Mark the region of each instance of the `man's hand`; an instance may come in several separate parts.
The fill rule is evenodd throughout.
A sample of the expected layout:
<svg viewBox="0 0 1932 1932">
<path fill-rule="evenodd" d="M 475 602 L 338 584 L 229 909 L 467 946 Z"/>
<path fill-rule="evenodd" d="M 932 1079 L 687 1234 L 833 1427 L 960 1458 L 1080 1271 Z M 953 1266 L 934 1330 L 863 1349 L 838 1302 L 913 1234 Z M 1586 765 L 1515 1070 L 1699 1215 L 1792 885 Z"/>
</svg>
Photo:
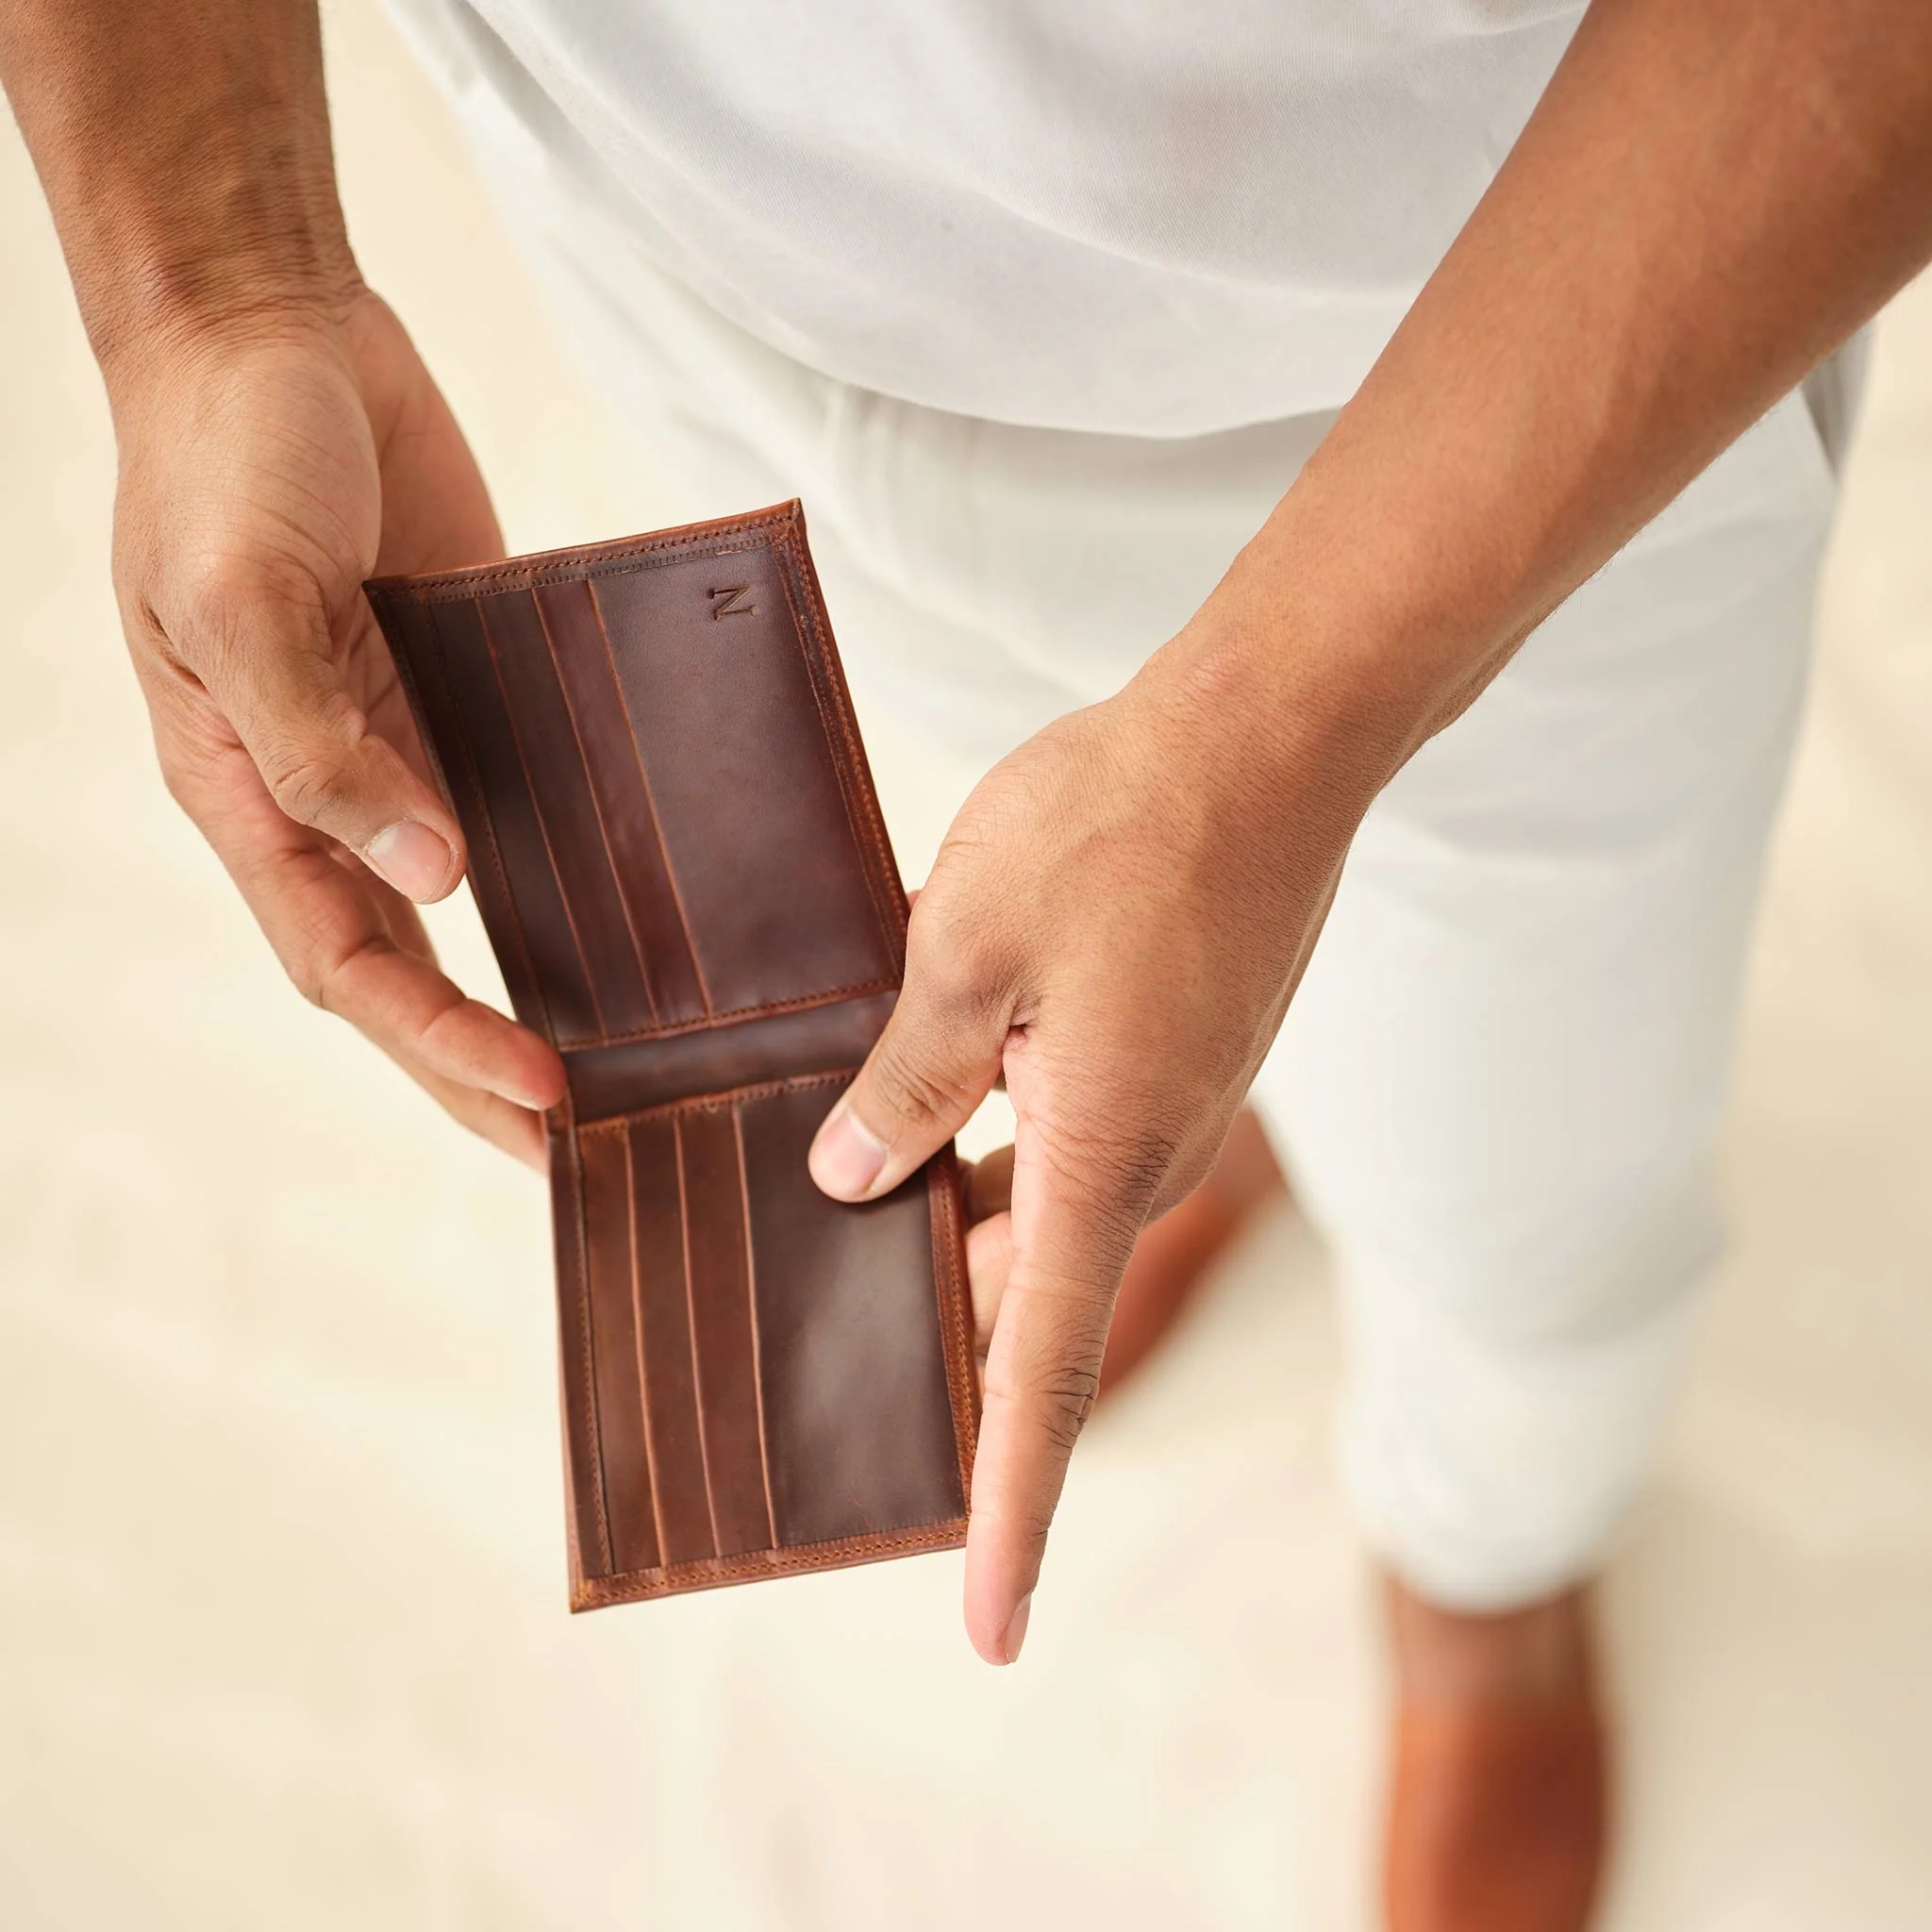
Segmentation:
<svg viewBox="0 0 1932 1932">
<path fill-rule="evenodd" d="M 277 316 L 208 336 L 175 339 L 117 367 L 112 390 L 121 458 L 114 571 L 127 640 L 150 706 L 160 761 L 171 791 L 214 846 L 300 991 L 359 1027 L 464 1123 L 541 1169 L 545 1158 L 539 1109 L 561 1096 L 561 1069 L 548 1044 L 462 992 L 440 973 L 413 902 L 443 898 L 463 875 L 462 835 L 429 777 L 391 660 L 359 587 L 369 574 L 436 569 L 501 555 L 502 543 L 483 484 L 454 420 L 397 321 L 375 296 L 359 294 L 336 316 Z"/>
<path fill-rule="evenodd" d="M 1009 1213 L 982 1220 L 971 1237 L 980 1320 L 998 1304 L 985 1368 L 985 1417 L 971 1504 L 966 1616 L 974 1647 L 995 1664 L 1015 1657 L 1069 1455 L 1093 1399 L 1114 1295 L 1140 1229 L 1205 1177 L 1275 1030 L 1322 922 L 1358 818 L 1387 775 L 1387 754 L 1264 703 L 1217 643 L 1189 635 L 1169 645 L 1119 697 L 1060 720 L 995 767 L 965 804 L 912 910 L 905 989 L 885 1035 L 814 1145 L 813 1174 L 831 1194 L 855 1201 L 890 1190 L 955 1134 L 1003 1074 L 1017 1117 Z"/>
<path fill-rule="evenodd" d="M 992 1662 L 1015 1655 L 1070 1448 L 1092 1398 L 1112 1297 L 1139 1227 L 1204 1174 L 1304 966 L 1360 813 L 1411 750 L 1467 706 L 1538 623 L 1924 261 L 1932 248 L 1932 10 L 1904 0 L 1594 0 L 1541 104 L 1493 185 L 1331 434 L 1200 615 L 1117 699 L 1059 722 L 998 766 L 966 804 L 912 916 L 905 989 L 892 1023 L 814 1149 L 813 1174 L 831 1194 L 857 1199 L 892 1186 L 957 1129 L 1003 1070 L 1018 1114 L 1009 1221 L 985 1219 L 972 1235 L 977 1300 L 1007 1278 L 986 1357 L 986 1424 L 974 1486 L 965 1613 L 975 1647 Z"/>
<path fill-rule="evenodd" d="M 10 0 L 0 11 L 0 74 L 42 175 L 112 405 L 120 458 L 114 567 L 122 614 L 170 789 L 211 841 L 301 991 L 357 1024 L 461 1120 L 537 1166 L 544 1160 L 537 1109 L 561 1098 L 562 1068 L 546 1043 L 463 994 L 439 971 L 413 903 L 444 897 L 463 874 L 462 837 L 429 778 L 391 659 L 359 588 L 368 575 L 454 567 L 501 555 L 502 541 L 479 475 L 453 418 L 395 317 L 362 286 L 345 237 L 334 180 L 315 0 Z"/>
</svg>

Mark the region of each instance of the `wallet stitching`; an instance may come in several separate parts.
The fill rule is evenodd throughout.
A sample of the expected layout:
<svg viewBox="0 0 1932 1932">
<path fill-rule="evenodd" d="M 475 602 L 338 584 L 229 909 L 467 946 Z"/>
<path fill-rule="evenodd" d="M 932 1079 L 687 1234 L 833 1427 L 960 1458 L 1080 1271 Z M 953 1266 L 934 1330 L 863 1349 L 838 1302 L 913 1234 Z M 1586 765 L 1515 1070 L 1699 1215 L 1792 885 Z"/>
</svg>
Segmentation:
<svg viewBox="0 0 1932 1932">
<path fill-rule="evenodd" d="M 842 743 L 841 775 L 859 795 L 879 872 L 867 877 L 889 952 L 903 974 L 906 914 L 903 889 L 850 707 L 849 693 L 828 641 L 821 596 L 804 600 L 820 664 L 828 685 Z M 801 575 L 810 567 L 796 519 L 783 540 Z M 893 917 L 877 901 L 877 889 L 883 882 Z"/>
<path fill-rule="evenodd" d="M 416 727 L 418 741 L 445 803 L 455 815 L 455 792 L 450 783 L 443 760 L 426 725 L 418 722 L 427 716 L 407 650 L 398 650 L 389 638 L 387 627 L 383 625 L 384 642 L 409 706 L 412 723 Z M 370 593 L 372 608 L 377 610 L 379 625 L 382 606 L 390 601 L 384 592 Z"/>
<path fill-rule="evenodd" d="M 841 805 L 865 879 L 868 896 L 890 962 L 897 952 L 895 924 L 880 896 L 880 873 L 893 870 L 881 828 L 868 812 L 862 828 L 855 815 L 853 793 L 868 794 L 872 787 L 860 783 L 848 722 L 824 688 L 831 683 L 816 599 L 794 596 L 791 578 L 798 566 L 792 543 L 788 538 L 778 574 L 826 744 L 834 761 Z M 868 864 L 865 847 L 869 841 L 879 867 Z"/>
<path fill-rule="evenodd" d="M 705 536 L 695 539 L 688 529 L 672 538 L 624 540 L 612 544 L 567 551 L 551 563 L 525 561 L 385 581 L 381 588 L 428 603 L 477 594 L 476 587 L 533 588 L 540 584 L 580 580 L 658 567 L 685 556 L 726 554 L 761 547 L 769 534 L 797 521 L 796 501 L 744 518 L 727 520 L 707 526 Z M 757 537 L 759 541 L 721 541 Z"/>
<path fill-rule="evenodd" d="M 972 1472 L 977 1450 L 977 1419 L 972 1366 L 971 1337 L 966 1325 L 969 1296 L 959 1265 L 963 1243 L 957 1155 L 951 1160 L 936 1159 L 929 1174 L 928 1193 L 943 1350 L 954 1419 L 955 1446 L 959 1467 L 962 1501 L 970 1505 Z"/>
<path fill-rule="evenodd" d="M 578 1580 L 574 1594 L 579 1603 L 616 1602 L 672 1592 L 692 1581 L 727 1581 L 741 1575 L 815 1567 L 836 1567 L 841 1558 L 891 1551 L 956 1546 L 967 1527 L 964 1516 L 936 1524 L 897 1525 L 841 1538 L 732 1556 L 691 1558 L 674 1564 Z"/>
<path fill-rule="evenodd" d="M 691 1111 L 717 1111 L 788 1091 L 849 1080 L 858 1071 L 855 1066 L 803 1074 L 658 1103 L 623 1114 L 607 1116 L 578 1125 L 575 1131 L 581 1137 L 628 1126 L 635 1122 L 674 1116 Z"/>
<path fill-rule="evenodd" d="M 963 1500 L 970 1501 L 973 1464 L 976 1457 L 978 1418 L 971 1325 L 970 1293 L 961 1264 L 963 1253 L 963 1215 L 957 1154 L 942 1168 L 935 1166 L 929 1184 L 931 1192 L 941 1197 L 933 1220 L 937 1247 L 941 1223 L 945 1230 L 944 1252 L 935 1272 L 945 1333 L 949 1388 L 954 1401 L 956 1451 L 959 1460 Z"/>
<path fill-rule="evenodd" d="M 717 1494 L 710 1469 L 710 1437 L 703 1364 L 698 1342 L 697 1284 L 692 1260 L 692 1227 L 689 1191 L 689 1176 L 681 1115 L 672 1120 L 673 1153 L 676 1177 L 686 1340 L 690 1360 L 698 1452 L 698 1466 L 713 1550 L 719 1543 Z M 640 1265 L 633 1241 L 633 1300 L 640 1296 Z M 649 1350 L 640 1343 L 645 1363 L 642 1379 L 648 1379 Z M 635 1203 L 635 1182 L 631 1198 Z"/>
<path fill-rule="evenodd" d="M 579 1145 L 573 1145 L 569 1159 L 571 1182 L 570 1192 L 576 1265 L 575 1271 L 580 1334 L 580 1357 L 592 1476 L 592 1501 L 602 1561 L 607 1570 L 615 1562 L 606 1491 L 606 1466 L 601 1429 L 601 1410 L 596 1389 L 595 1354 L 590 1288 L 586 1186 Z M 580 1135 L 575 1129 L 563 1138 L 576 1143 Z"/>
<path fill-rule="evenodd" d="M 880 979 L 844 986 L 751 1006 L 723 1009 L 689 1021 L 573 1039 L 558 1042 L 560 1051 L 582 1052 L 604 1046 L 646 1041 L 709 1030 L 724 1022 L 736 1022 L 838 1003 L 843 1000 L 902 990 L 898 979 Z"/>
<path fill-rule="evenodd" d="M 743 1243 L 756 1422 L 767 1526 L 774 1547 L 777 1542 L 774 1495 L 768 1440 L 763 1371 L 763 1339 L 758 1315 L 758 1278 L 748 1168 L 744 1145 L 741 1110 L 734 1104 L 731 1114 L 740 1208 L 740 1238 Z"/>
</svg>

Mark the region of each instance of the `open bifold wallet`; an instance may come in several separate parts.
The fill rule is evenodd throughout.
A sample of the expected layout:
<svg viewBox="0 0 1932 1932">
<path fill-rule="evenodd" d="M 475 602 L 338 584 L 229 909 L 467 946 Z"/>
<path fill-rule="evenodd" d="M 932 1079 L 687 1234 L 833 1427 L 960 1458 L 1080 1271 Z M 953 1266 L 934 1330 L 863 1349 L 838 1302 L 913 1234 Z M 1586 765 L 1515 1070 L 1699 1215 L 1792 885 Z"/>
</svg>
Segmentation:
<svg viewBox="0 0 1932 1932">
<path fill-rule="evenodd" d="M 574 1609 L 948 1546 L 962 1541 L 977 1415 L 958 1171 L 950 1149 L 885 1199 L 855 1207 L 824 1197 L 806 1171 L 811 1138 L 883 1029 L 902 977 L 907 910 L 807 544 L 797 503 L 736 519 L 368 587 L 437 773 L 467 836 L 472 884 L 519 1019 L 555 1043 L 568 1071 L 568 1097 L 548 1115 Z"/>
</svg>

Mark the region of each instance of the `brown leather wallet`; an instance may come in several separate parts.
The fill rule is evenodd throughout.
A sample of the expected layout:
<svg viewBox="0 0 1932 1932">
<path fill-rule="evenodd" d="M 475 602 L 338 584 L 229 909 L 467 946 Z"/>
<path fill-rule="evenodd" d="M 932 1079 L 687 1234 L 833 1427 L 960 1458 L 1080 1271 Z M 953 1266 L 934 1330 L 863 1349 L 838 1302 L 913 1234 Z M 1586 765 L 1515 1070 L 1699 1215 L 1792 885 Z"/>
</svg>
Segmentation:
<svg viewBox="0 0 1932 1932">
<path fill-rule="evenodd" d="M 950 1148 L 883 1201 L 849 1207 L 822 1196 L 806 1171 L 812 1133 L 881 1032 L 902 979 L 907 910 L 795 502 L 740 518 L 368 587 L 436 771 L 468 838 L 472 883 L 518 1017 L 555 1043 L 568 1071 L 568 1096 L 549 1116 L 573 1609 L 956 1545 L 963 1540 L 976 1417 L 958 1169 Z"/>
</svg>

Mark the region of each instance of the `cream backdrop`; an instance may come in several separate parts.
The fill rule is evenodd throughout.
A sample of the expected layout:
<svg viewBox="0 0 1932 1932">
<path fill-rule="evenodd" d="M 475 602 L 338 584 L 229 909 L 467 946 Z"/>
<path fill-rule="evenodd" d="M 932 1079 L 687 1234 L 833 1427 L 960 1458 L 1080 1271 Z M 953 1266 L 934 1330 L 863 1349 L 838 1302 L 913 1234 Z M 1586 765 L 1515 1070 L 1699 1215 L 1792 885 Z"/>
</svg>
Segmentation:
<svg viewBox="0 0 1932 1932">
<path fill-rule="evenodd" d="M 565 1614 L 548 1269 L 541 1189 L 454 1129 L 346 1030 L 300 1005 L 157 777 L 106 580 L 112 458 L 104 408 L 26 160 L 0 133 L 0 568 L 8 612 L 0 769 L 0 1925 L 26 1932 L 793 1928 L 1342 1928 L 1364 1924 L 1379 1690 L 1364 1576 L 1324 1457 L 1335 1363 L 1321 1254 L 1287 1215 L 1235 1257 L 1176 1348 L 1093 1427 L 1078 1459 L 1024 1665 L 997 1675 L 973 1662 L 958 1628 L 956 1557 L 569 1619 Z M 1612 1578 L 1613 1662 L 1628 1707 L 1626 1858 L 1610 1914 L 1618 1932 L 1908 1932 L 1932 1910 L 1932 286 L 1922 284 L 1888 318 L 1824 606 L 1823 666 L 1758 946 L 1727 1158 L 1738 1226 L 1662 1485 Z M 479 449 L 518 549 L 651 526 L 667 506 L 547 340 L 437 104 L 368 0 L 330 10 L 337 121 L 351 221 L 368 270 L 416 330 Z M 437 922 L 467 974 L 492 977 L 466 905 Z"/>
</svg>

